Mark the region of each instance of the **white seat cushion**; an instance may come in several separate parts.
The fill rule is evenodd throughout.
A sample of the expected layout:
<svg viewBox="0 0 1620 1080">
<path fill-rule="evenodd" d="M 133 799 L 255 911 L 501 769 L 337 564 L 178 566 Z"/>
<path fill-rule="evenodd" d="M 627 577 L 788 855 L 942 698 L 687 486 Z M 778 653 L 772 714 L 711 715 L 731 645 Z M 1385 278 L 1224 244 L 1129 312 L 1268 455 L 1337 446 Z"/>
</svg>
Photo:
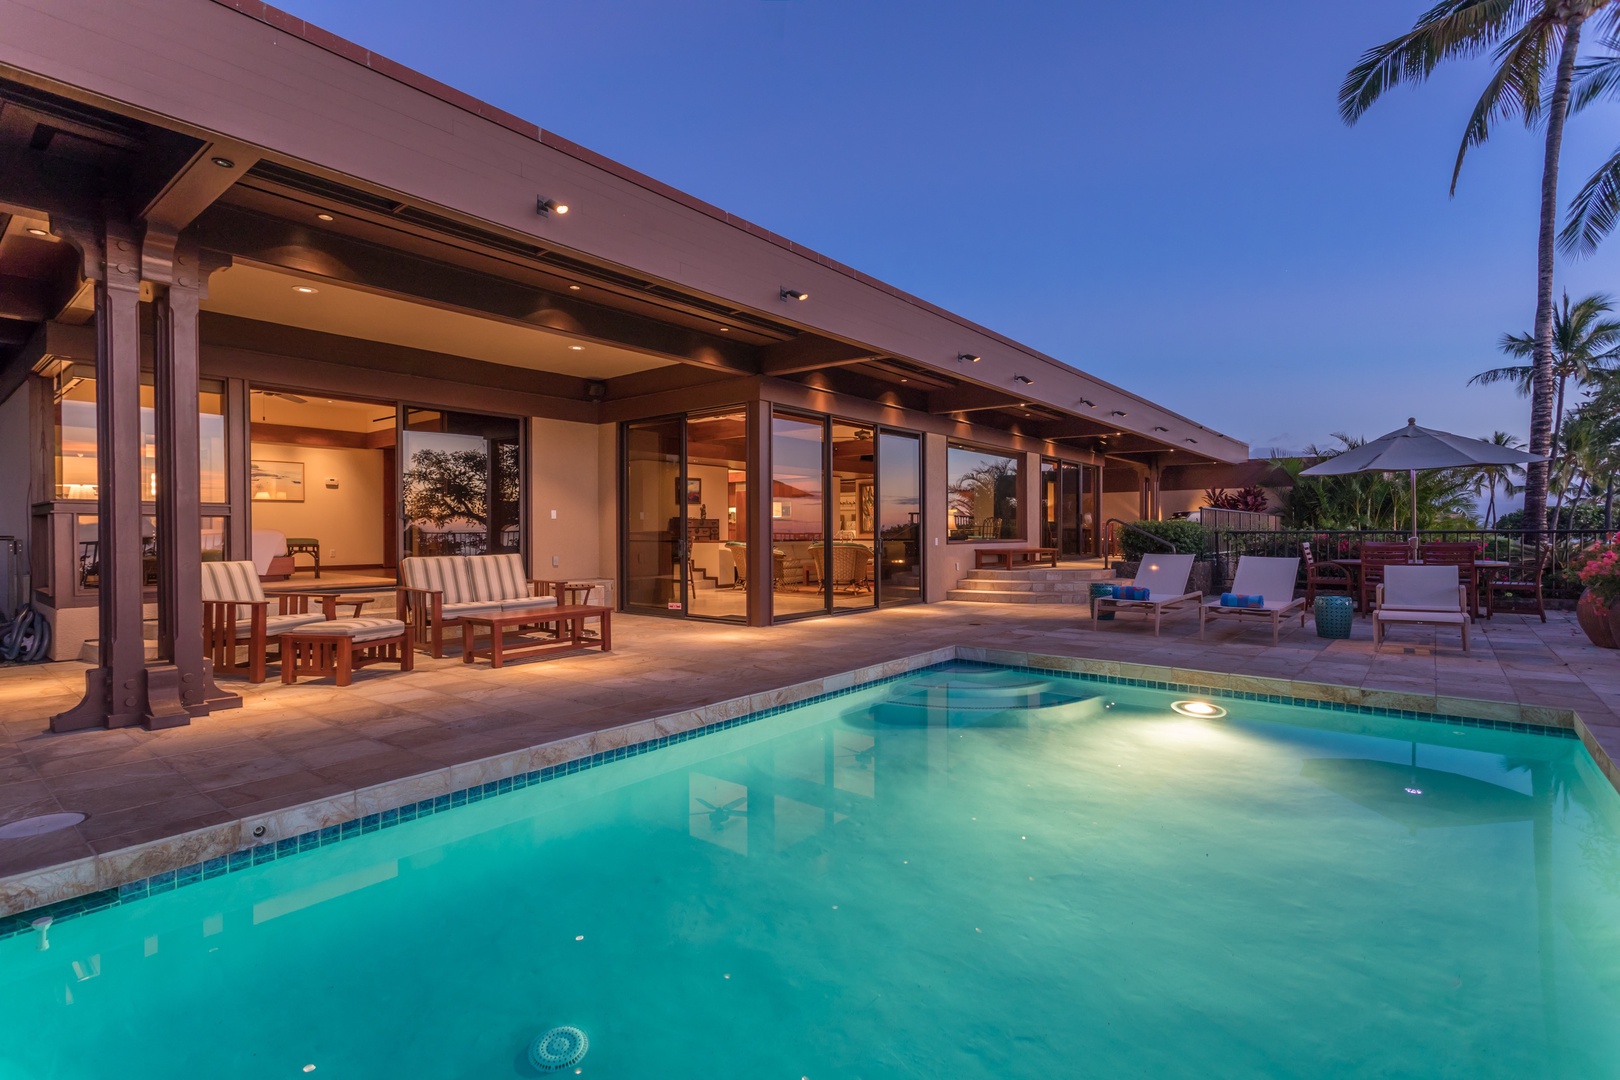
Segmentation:
<svg viewBox="0 0 1620 1080">
<path fill-rule="evenodd" d="M 1389 623 L 1455 624 L 1462 625 L 1469 621 L 1468 615 L 1461 611 L 1418 611 L 1382 608 L 1375 611 L 1375 619 L 1380 622 Z"/>
<path fill-rule="evenodd" d="M 438 556 L 434 557 L 410 557 L 401 561 L 401 575 L 405 585 L 412 588 L 440 592 L 445 605 L 468 602 L 476 599 L 468 576 L 466 559 L 459 556 Z"/>
<path fill-rule="evenodd" d="M 307 625 L 326 621 L 324 615 L 317 611 L 312 613 L 298 614 L 269 614 L 266 618 L 266 634 L 271 637 Z M 237 621 L 236 627 L 239 638 L 252 630 L 252 619 L 246 619 Z"/>
<path fill-rule="evenodd" d="M 506 601 L 524 599 L 530 595 L 521 555 L 516 553 L 491 554 L 466 558 L 467 571 L 472 587 L 471 599 L 482 601 Z"/>
<path fill-rule="evenodd" d="M 298 631 L 303 634 L 350 637 L 355 643 L 398 636 L 404 632 L 405 624 L 400 620 L 377 617 L 362 617 L 325 621 L 302 628 Z"/>
</svg>

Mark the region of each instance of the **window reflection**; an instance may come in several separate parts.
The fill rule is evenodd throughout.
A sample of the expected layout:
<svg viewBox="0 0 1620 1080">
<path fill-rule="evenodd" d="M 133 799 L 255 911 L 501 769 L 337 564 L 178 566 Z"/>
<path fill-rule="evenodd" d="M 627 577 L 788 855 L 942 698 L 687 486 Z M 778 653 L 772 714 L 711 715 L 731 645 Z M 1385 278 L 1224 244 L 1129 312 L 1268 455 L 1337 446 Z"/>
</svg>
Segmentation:
<svg viewBox="0 0 1620 1080">
<path fill-rule="evenodd" d="M 55 494 L 58 499 L 96 499 L 98 488 L 98 449 L 96 419 L 97 386 L 92 366 L 73 364 L 56 375 L 54 390 L 55 432 Z M 199 393 L 199 460 L 200 498 L 203 503 L 228 502 L 223 387 L 215 381 L 203 381 Z M 148 372 L 140 378 L 140 428 L 141 432 L 140 487 L 142 501 L 154 501 L 157 494 L 157 458 L 153 378 Z"/>
<path fill-rule="evenodd" d="M 1023 534 L 1019 496 L 1021 468 L 1018 456 L 951 445 L 948 449 L 948 475 L 947 504 L 948 536 L 950 540 L 988 540 L 1021 538 Z"/>
</svg>

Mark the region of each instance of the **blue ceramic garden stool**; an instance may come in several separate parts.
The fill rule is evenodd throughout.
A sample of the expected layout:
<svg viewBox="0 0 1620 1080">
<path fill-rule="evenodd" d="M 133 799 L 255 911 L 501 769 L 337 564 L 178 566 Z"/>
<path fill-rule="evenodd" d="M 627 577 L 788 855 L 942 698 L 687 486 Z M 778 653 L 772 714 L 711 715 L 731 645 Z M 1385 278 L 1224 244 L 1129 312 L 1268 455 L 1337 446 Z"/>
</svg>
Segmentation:
<svg viewBox="0 0 1620 1080">
<path fill-rule="evenodd" d="M 1314 616 L 1317 634 L 1320 638 L 1333 639 L 1347 639 L 1351 637 L 1353 609 L 1352 598 L 1345 596 L 1321 596 L 1316 598 L 1314 605 Z"/>
</svg>

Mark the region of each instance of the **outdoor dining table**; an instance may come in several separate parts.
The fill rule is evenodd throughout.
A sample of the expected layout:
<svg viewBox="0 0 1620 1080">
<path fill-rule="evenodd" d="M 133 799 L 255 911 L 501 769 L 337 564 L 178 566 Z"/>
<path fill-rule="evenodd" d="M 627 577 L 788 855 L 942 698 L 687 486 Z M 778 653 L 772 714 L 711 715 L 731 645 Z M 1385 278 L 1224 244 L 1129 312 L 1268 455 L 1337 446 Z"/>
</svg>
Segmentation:
<svg viewBox="0 0 1620 1080">
<path fill-rule="evenodd" d="M 1478 559 L 1473 562 L 1473 573 L 1470 584 L 1470 596 L 1476 596 L 1482 584 L 1487 586 L 1491 578 L 1496 572 L 1508 569 L 1511 565 L 1508 561 Z M 1357 605 L 1357 610 L 1361 610 L 1361 591 L 1359 587 L 1359 579 L 1362 562 L 1361 558 L 1328 559 L 1326 562 L 1346 568 L 1350 576 L 1350 586 Z M 1422 559 L 1419 561 L 1410 565 L 1423 565 Z M 1487 606 L 1486 617 L 1492 617 Z"/>
</svg>

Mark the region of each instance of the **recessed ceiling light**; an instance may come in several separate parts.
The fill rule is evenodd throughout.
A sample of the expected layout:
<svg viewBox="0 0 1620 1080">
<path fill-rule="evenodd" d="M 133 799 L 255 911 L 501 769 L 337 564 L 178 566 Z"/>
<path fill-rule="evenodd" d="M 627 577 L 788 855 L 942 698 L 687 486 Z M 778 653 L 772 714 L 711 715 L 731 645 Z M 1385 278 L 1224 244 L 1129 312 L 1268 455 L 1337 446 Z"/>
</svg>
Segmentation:
<svg viewBox="0 0 1620 1080">
<path fill-rule="evenodd" d="M 570 291 L 581 291 L 581 286 L 577 284 L 572 284 L 568 286 Z"/>
<path fill-rule="evenodd" d="M 584 351 L 584 346 L 578 344 L 569 346 L 570 350 L 575 351 Z"/>
<path fill-rule="evenodd" d="M 221 156 L 215 156 L 210 159 L 217 166 L 228 169 L 236 167 L 234 161 L 228 158 Z"/>
<path fill-rule="evenodd" d="M 317 288 L 306 285 L 298 285 L 292 287 L 292 291 L 302 294 L 314 294 L 318 292 Z"/>
<path fill-rule="evenodd" d="M 719 328 L 719 332 L 726 333 L 731 331 L 731 328 L 727 326 L 723 326 Z"/>
<path fill-rule="evenodd" d="M 49 234 L 47 230 L 36 227 L 31 227 L 25 230 L 31 235 L 38 237 L 47 237 Z"/>
<path fill-rule="evenodd" d="M 335 220 L 334 215 L 323 212 L 316 215 L 317 219 L 326 222 L 330 222 Z"/>
</svg>

